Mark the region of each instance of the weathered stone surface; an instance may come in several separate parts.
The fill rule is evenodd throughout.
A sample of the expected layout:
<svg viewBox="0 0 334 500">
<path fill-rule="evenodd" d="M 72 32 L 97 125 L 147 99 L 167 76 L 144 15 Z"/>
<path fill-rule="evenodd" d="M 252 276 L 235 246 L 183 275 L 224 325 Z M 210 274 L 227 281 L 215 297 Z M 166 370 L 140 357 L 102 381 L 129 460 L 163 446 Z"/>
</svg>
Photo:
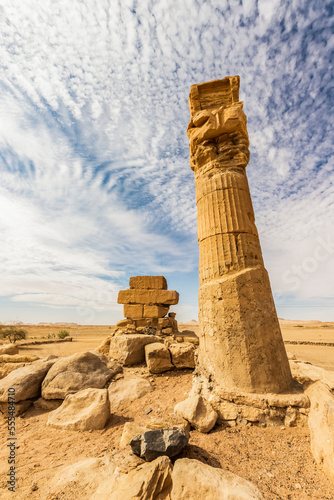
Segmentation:
<svg viewBox="0 0 334 500">
<path fill-rule="evenodd" d="M 167 314 L 169 310 L 168 306 L 165 307 L 156 305 L 144 305 L 144 311 L 143 316 L 147 318 L 162 318 Z"/>
<path fill-rule="evenodd" d="M 7 402 L 8 396 L 8 388 L 15 388 L 15 398 L 16 402 L 36 397 L 40 395 L 42 381 L 52 366 L 56 362 L 56 358 L 48 361 L 43 360 L 39 360 L 15 370 L 4 378 L 0 380 L 0 402 Z"/>
<path fill-rule="evenodd" d="M 0 345 L 0 356 L 5 355 L 12 355 L 19 354 L 19 348 L 14 344 L 4 344 Z"/>
<path fill-rule="evenodd" d="M 33 401 L 29 399 L 25 400 L 23 400 L 16 403 L 15 404 L 15 415 L 16 417 L 21 415 L 27 411 L 30 407 L 32 405 Z M 4 403 L 0 402 L 0 411 L 6 419 L 9 415 L 8 409 L 9 410 L 8 402 Z"/>
<path fill-rule="evenodd" d="M 111 339 L 110 346 L 109 356 L 115 359 L 126 366 L 142 363 L 145 361 L 145 351 L 144 349 L 147 344 L 153 343 L 162 342 L 160 338 L 154 335 L 132 334 L 123 335 L 115 336 Z"/>
<path fill-rule="evenodd" d="M 199 299 L 199 317 L 201 336 L 199 352 L 199 366 L 204 368 L 215 384 L 229 390 L 235 389 L 256 393 L 273 393 L 288 391 L 292 385 L 292 378 L 272 295 L 268 275 L 264 266 L 245 169 L 249 159 L 246 117 L 242 110 L 243 103 L 239 101 L 239 77 L 235 76 L 191 86 L 189 103 L 191 118 L 188 128 L 190 142 L 191 166 L 195 172 L 195 177 L 198 217 L 198 238 L 200 250 L 199 271 L 200 282 Z"/>
<path fill-rule="evenodd" d="M 212 467 L 196 460 L 185 458 L 176 460 L 174 466 L 172 476 L 172 487 L 171 500 L 192 500 L 199 499 L 222 500 L 264 500 L 262 494 L 254 484 L 228 471 Z"/>
<path fill-rule="evenodd" d="M 136 436 L 150 430 L 149 428 L 139 425 L 133 422 L 126 422 L 124 425 L 122 434 L 120 442 L 120 448 L 124 448 L 129 445 L 131 440 Z"/>
<path fill-rule="evenodd" d="M 41 358 L 35 355 L 25 355 L 15 354 L 11 355 L 7 354 L 4 354 L 0 356 L 0 363 L 28 363 L 36 361 Z"/>
<path fill-rule="evenodd" d="M 218 414 L 218 422 L 220 423 L 223 421 L 235 420 L 238 415 L 238 406 L 233 403 L 225 400 L 221 400 L 217 395 L 213 394 L 208 399 L 208 400 L 214 409 Z"/>
<path fill-rule="evenodd" d="M 201 396 L 192 396 L 181 402 L 176 405 L 174 409 L 174 412 L 189 422 L 194 428 L 200 432 L 205 433 L 210 431 L 214 426 L 216 422 L 218 417 L 218 413 L 213 409 L 212 405 Z"/>
<path fill-rule="evenodd" d="M 135 276 L 130 278 L 129 283 L 130 289 L 156 289 L 167 290 L 167 282 L 164 276 Z"/>
<path fill-rule="evenodd" d="M 67 395 L 72 394 L 84 389 L 91 388 L 99 389 L 105 387 L 106 383 L 114 376 L 115 372 L 107 367 L 108 359 L 100 353 L 94 352 L 84 352 L 75 354 L 58 360 L 52 367 L 45 378 L 42 385 L 42 397 L 45 399 L 64 399 Z"/>
<path fill-rule="evenodd" d="M 172 318 L 167 317 L 163 317 L 158 319 L 158 324 L 159 328 L 166 328 L 170 327 L 170 319 Z"/>
<path fill-rule="evenodd" d="M 190 435 L 188 429 L 173 428 L 167 428 L 149 431 L 145 432 L 134 437 L 130 442 L 131 449 L 134 454 L 150 462 L 161 456 L 165 455 L 169 457 L 172 457 L 178 454 L 188 443 Z"/>
<path fill-rule="evenodd" d="M 121 290 L 118 295 L 118 303 L 123 304 L 142 304 L 149 305 L 154 304 L 169 305 L 173 305 L 177 304 L 179 299 L 179 293 L 173 290 L 152 290 L 130 289 L 126 290 Z"/>
<path fill-rule="evenodd" d="M 130 466 L 124 469 L 122 464 L 117 466 L 114 473 L 109 475 L 99 486 L 90 500 L 170 500 L 171 480 L 172 467 L 169 457 L 163 456 L 153 461 L 135 466 Z"/>
<path fill-rule="evenodd" d="M 299 382 L 303 384 L 308 384 L 317 381 L 321 381 L 325 384 L 332 390 L 334 389 L 334 372 L 326 370 L 320 367 L 315 366 L 310 363 L 299 361 L 290 361 L 290 365 L 293 377 Z"/>
<path fill-rule="evenodd" d="M 116 323 L 116 328 L 121 328 L 126 327 L 134 323 L 132 319 L 131 318 L 127 318 L 122 320 L 121 320 Z"/>
<path fill-rule="evenodd" d="M 1 363 L 0 366 L 0 379 L 2 379 L 4 378 L 12 372 L 17 369 L 27 365 L 29 363 Z"/>
<path fill-rule="evenodd" d="M 85 431 L 92 430 L 103 429 L 110 415 L 109 408 L 108 393 L 107 389 L 96 389 L 90 388 L 79 391 L 75 394 L 70 394 L 66 397 L 61 406 L 50 414 L 47 423 L 48 427 L 49 426 L 67 430 Z"/>
<path fill-rule="evenodd" d="M 123 314 L 125 318 L 134 319 L 140 319 L 144 317 L 143 314 L 144 308 L 142 304 L 125 304 L 123 307 Z"/>
<path fill-rule="evenodd" d="M 149 392 L 153 391 L 153 387 L 147 379 L 140 377 L 128 377 L 116 381 L 111 383 L 108 389 L 109 398 L 110 404 L 110 412 L 113 413 L 115 409 L 122 405 L 127 404 L 140 398 Z"/>
<path fill-rule="evenodd" d="M 62 498 L 68 500 L 80 499 L 81 500 L 90 500 L 96 490 L 104 479 L 111 476 L 117 465 L 112 463 L 108 457 L 101 458 L 88 458 L 60 469 L 55 470 L 51 480 L 45 481 L 41 489 L 39 489 L 39 497 L 45 499 L 58 499 Z"/>
<path fill-rule="evenodd" d="M 45 400 L 44 398 L 40 397 L 33 403 L 35 408 L 45 411 L 52 411 L 58 408 L 63 402 L 63 400 Z"/>
<path fill-rule="evenodd" d="M 194 345 L 190 343 L 184 343 L 180 344 L 178 343 L 174 343 L 169 346 L 170 354 L 171 352 L 172 362 L 176 368 L 180 369 L 185 368 L 195 368 L 195 355 L 196 349 Z"/>
<path fill-rule="evenodd" d="M 111 336 L 109 336 L 104 340 L 96 350 L 98 352 L 102 354 L 107 357 L 109 356 L 109 355 Z"/>
<path fill-rule="evenodd" d="M 164 344 L 160 343 L 153 343 L 145 346 L 145 355 L 146 363 L 148 368 L 151 373 L 161 373 L 170 370 L 174 368 L 173 364 L 171 362 L 170 352 Z"/>
<path fill-rule="evenodd" d="M 330 390 L 322 382 L 318 381 L 310 385 L 306 390 L 311 402 L 308 424 L 310 430 L 311 444 L 311 451 L 316 461 L 323 469 L 326 475 L 334 482 L 334 396 Z"/>
<path fill-rule="evenodd" d="M 263 416 L 263 411 L 262 411 L 258 408 L 247 406 L 241 406 L 240 410 L 241 412 L 241 418 L 243 418 L 251 422 L 256 422 L 260 421 Z"/>
</svg>

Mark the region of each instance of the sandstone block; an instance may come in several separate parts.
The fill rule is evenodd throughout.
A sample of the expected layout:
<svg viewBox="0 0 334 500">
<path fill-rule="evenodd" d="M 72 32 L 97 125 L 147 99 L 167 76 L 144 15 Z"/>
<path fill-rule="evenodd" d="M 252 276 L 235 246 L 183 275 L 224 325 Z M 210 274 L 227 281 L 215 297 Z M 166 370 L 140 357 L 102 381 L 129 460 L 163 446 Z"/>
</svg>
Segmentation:
<svg viewBox="0 0 334 500">
<path fill-rule="evenodd" d="M 311 444 L 311 450 L 317 464 L 321 466 L 323 470 L 330 480 L 334 483 L 334 396 L 330 390 L 322 382 L 318 381 L 310 385 L 306 390 L 306 392 L 310 399 L 311 403 L 310 411 L 308 419 L 308 425 L 310 430 Z"/>
<path fill-rule="evenodd" d="M 21 368 L 27 365 L 29 363 L 1 363 L 0 366 L 0 379 L 2 379 L 4 378 L 16 369 Z"/>
<path fill-rule="evenodd" d="M 264 500 L 262 494 L 254 484 L 228 471 L 212 467 L 194 459 L 183 458 L 175 461 L 172 476 L 172 486 L 171 500 L 188 500 L 199 499 L 222 500 Z"/>
<path fill-rule="evenodd" d="M 144 396 L 149 392 L 153 391 L 153 387 L 147 379 L 140 377 L 132 377 L 130 378 L 124 378 L 111 383 L 108 389 L 109 398 L 110 404 L 110 412 L 113 413 L 114 409 L 122 405 L 130 403 Z"/>
<path fill-rule="evenodd" d="M 174 367 L 171 361 L 170 355 L 169 351 L 165 345 L 161 343 L 153 343 L 145 346 L 145 357 L 148 368 L 151 373 L 161 373 L 173 369 Z"/>
<path fill-rule="evenodd" d="M 171 478 L 172 467 L 169 457 L 163 456 L 151 462 L 140 464 L 136 467 L 132 467 L 123 471 L 122 462 L 117 468 L 113 474 L 109 474 L 107 478 L 101 483 L 90 500 L 128 500 L 132 499 L 151 500 L 155 499 L 160 500 L 170 500 Z"/>
<path fill-rule="evenodd" d="M 131 289 L 156 289 L 167 290 L 167 283 L 166 279 L 162 276 L 136 276 L 130 277 L 129 284 Z"/>
<path fill-rule="evenodd" d="M 15 370 L 4 378 L 0 380 L 0 402 L 7 402 L 8 398 L 8 389 L 11 388 L 15 389 L 15 400 L 16 402 L 36 397 L 40 395 L 42 381 L 52 366 L 57 360 L 53 359 L 47 361 L 39 360 Z"/>
<path fill-rule="evenodd" d="M 163 328 L 162 330 L 162 334 L 165 335 L 170 335 L 174 332 L 173 331 L 171 327 L 166 327 L 168 328 Z"/>
<path fill-rule="evenodd" d="M 109 355 L 111 336 L 108 336 L 100 345 L 96 350 L 98 352 L 102 354 L 107 357 L 109 356 Z"/>
<path fill-rule="evenodd" d="M 188 443 L 190 435 L 188 429 L 173 428 L 167 428 L 155 430 L 147 431 L 134 437 L 130 442 L 131 449 L 134 454 L 150 462 L 161 456 L 165 456 L 172 457 L 178 454 Z"/>
<path fill-rule="evenodd" d="M 126 319 L 124 319 L 117 322 L 115 326 L 117 327 L 115 328 L 120 328 L 127 327 L 129 325 L 133 324 L 133 323 L 132 319 L 128 318 Z"/>
<path fill-rule="evenodd" d="M 4 355 L 4 354 L 8 355 L 12 355 L 19 354 L 19 348 L 14 344 L 2 344 L 4 345 L 0 345 L 0 355 Z"/>
<path fill-rule="evenodd" d="M 129 445 L 132 438 L 149 430 L 148 428 L 137 424 L 133 422 L 126 422 L 124 425 L 122 434 L 120 442 L 120 448 L 124 448 Z"/>
<path fill-rule="evenodd" d="M 126 318 L 134 319 L 138 319 L 143 318 L 143 305 L 141 304 L 125 304 L 123 307 L 123 313 Z"/>
<path fill-rule="evenodd" d="M 168 317 L 163 317 L 158 319 L 158 324 L 160 329 L 165 328 L 171 327 L 170 326 L 170 318 Z"/>
<path fill-rule="evenodd" d="M 89 388 L 67 396 L 60 407 L 52 412 L 49 416 L 47 423 L 48 426 L 54 427 L 66 430 L 86 431 L 91 430 L 103 429 L 110 415 L 107 389 L 97 389 Z"/>
<path fill-rule="evenodd" d="M 132 334 L 122 335 L 116 336 L 111 339 L 109 356 L 117 360 L 123 365 L 128 366 L 145 362 L 145 347 L 147 344 L 161 342 L 160 338 L 154 335 Z"/>
<path fill-rule="evenodd" d="M 164 305 L 173 305 L 177 304 L 179 299 L 179 293 L 173 290 L 154 290 L 128 289 L 126 290 L 121 290 L 118 295 L 118 303 L 123 304 L 134 304 L 157 305 L 155 304 Z"/>
<path fill-rule="evenodd" d="M 57 360 L 52 367 L 45 378 L 42 385 L 42 397 L 45 399 L 64 399 L 67 395 L 75 393 L 84 389 L 91 388 L 99 389 L 104 388 L 106 384 L 115 374 L 113 370 L 107 367 L 108 359 L 104 356 L 96 352 L 79 353 Z"/>
<path fill-rule="evenodd" d="M 213 395 L 208 398 L 208 400 L 218 415 L 218 422 L 220 423 L 223 421 L 230 421 L 235 420 L 238 416 L 238 407 L 234 403 L 224 400 L 220 399 L 217 395 Z"/>
<path fill-rule="evenodd" d="M 144 311 L 143 316 L 146 318 L 162 318 L 167 314 L 169 310 L 169 306 L 164 307 L 156 305 L 144 305 Z"/>
<path fill-rule="evenodd" d="M 295 361 L 290 361 L 290 365 L 293 377 L 299 382 L 303 384 L 309 384 L 310 382 L 321 381 L 327 385 L 330 389 L 334 390 L 334 372 L 326 370 L 320 367 L 307 363 L 300 361 Z"/>
<path fill-rule="evenodd" d="M 144 319 L 135 320 L 135 322 L 136 328 L 141 327 L 149 327 L 156 328 L 157 326 L 157 318 L 142 318 Z"/>
<path fill-rule="evenodd" d="M 169 346 L 169 348 L 174 366 L 179 369 L 186 368 L 195 368 L 195 354 L 196 350 L 194 345 L 189 343 L 184 343 L 180 344 L 178 343 L 174 343 Z"/>
<path fill-rule="evenodd" d="M 36 361 L 41 358 L 35 355 L 25 355 L 15 354 L 11 355 L 7 354 L 2 354 L 4 355 L 0 355 L 0 363 L 28 363 Z"/>
<path fill-rule="evenodd" d="M 181 402 L 176 405 L 174 409 L 175 413 L 188 421 L 194 428 L 200 432 L 205 433 L 210 431 L 214 426 L 216 422 L 218 417 L 218 413 L 214 410 L 211 404 L 201 396 L 192 396 Z"/>
</svg>

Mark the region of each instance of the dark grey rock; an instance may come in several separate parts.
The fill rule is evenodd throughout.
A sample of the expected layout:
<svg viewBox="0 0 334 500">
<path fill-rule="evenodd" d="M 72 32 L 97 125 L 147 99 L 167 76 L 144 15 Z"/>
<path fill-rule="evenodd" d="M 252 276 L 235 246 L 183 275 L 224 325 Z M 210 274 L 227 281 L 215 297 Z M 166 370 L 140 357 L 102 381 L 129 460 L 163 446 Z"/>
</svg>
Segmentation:
<svg viewBox="0 0 334 500">
<path fill-rule="evenodd" d="M 145 432 L 136 436 L 129 442 L 133 453 L 149 462 L 161 456 L 165 455 L 169 457 L 172 457 L 178 454 L 188 443 L 190 435 L 188 429 L 181 429 L 177 427 L 173 427 L 169 428 L 166 428 L 155 430 Z"/>
</svg>

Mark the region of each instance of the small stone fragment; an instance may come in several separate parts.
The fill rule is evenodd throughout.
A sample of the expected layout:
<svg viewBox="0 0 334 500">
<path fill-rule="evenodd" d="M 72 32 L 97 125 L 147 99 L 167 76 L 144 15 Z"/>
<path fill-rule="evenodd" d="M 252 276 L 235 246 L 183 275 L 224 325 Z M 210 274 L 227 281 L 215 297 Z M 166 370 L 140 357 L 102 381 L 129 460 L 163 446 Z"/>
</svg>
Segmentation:
<svg viewBox="0 0 334 500">
<path fill-rule="evenodd" d="M 218 413 L 213 409 L 211 404 L 201 396 L 192 396 L 181 402 L 176 405 L 174 409 L 175 413 L 185 419 L 196 429 L 200 432 L 205 433 L 209 432 L 214 426 L 216 422 L 218 417 Z"/>
</svg>

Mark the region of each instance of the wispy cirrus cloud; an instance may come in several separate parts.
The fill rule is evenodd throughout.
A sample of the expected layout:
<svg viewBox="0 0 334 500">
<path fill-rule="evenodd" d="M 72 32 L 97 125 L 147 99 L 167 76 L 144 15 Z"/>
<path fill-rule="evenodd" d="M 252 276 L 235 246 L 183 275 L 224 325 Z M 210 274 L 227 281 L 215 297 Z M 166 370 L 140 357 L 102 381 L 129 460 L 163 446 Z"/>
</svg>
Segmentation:
<svg viewBox="0 0 334 500">
<path fill-rule="evenodd" d="M 60 308 L 86 307 L 87 301 L 98 310 L 109 310 L 119 288 L 125 286 L 128 276 L 135 273 L 197 273 L 196 213 L 193 175 L 189 167 L 186 131 L 188 116 L 187 100 L 190 84 L 234 74 L 241 75 L 241 97 L 244 101 L 251 144 L 251 159 L 248 172 L 263 249 L 275 292 L 311 303 L 333 296 L 333 289 L 326 276 L 333 271 L 333 257 L 323 261 L 315 273 L 308 273 L 299 288 L 293 291 L 282 275 L 312 254 L 318 238 L 333 233 L 333 170 L 332 166 L 330 56 L 332 47 L 330 2 L 290 1 L 286 2 L 257 0 L 219 2 L 188 0 L 183 2 L 103 0 L 26 2 L 3 0 L 0 16 L 0 59 L 1 63 L 0 138 L 1 232 L 4 243 L 0 250 L 2 285 L 0 293 L 18 304 L 22 302 Z M 192 303 L 197 301 L 194 289 Z"/>
</svg>

